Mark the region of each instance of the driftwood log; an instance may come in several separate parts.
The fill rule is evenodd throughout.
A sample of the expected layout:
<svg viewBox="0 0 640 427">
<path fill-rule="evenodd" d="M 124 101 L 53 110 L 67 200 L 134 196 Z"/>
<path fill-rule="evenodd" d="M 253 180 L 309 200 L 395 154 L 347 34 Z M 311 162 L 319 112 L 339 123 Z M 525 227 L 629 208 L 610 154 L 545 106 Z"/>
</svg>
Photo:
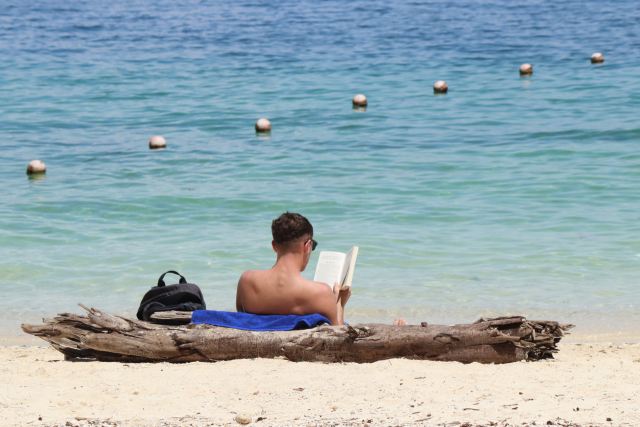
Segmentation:
<svg viewBox="0 0 640 427">
<path fill-rule="evenodd" d="M 191 312 L 167 312 L 152 316 L 153 323 L 116 316 L 82 306 L 88 311 L 86 316 L 64 313 L 52 319 L 44 319 L 44 325 L 21 325 L 24 332 L 42 338 L 68 358 L 91 358 L 103 361 L 138 362 L 210 362 L 235 359 L 283 357 L 292 361 L 348 362 L 366 363 L 393 358 L 403 358 L 423 360 L 492 363 L 507 363 L 525 360 L 533 361 L 553 357 L 564 331 L 574 327 L 551 321 L 529 321 L 520 316 L 487 319 L 483 318 L 472 324 L 448 326 L 427 325 L 424 321 L 421 326 L 397 326 L 377 324 L 361 324 L 350 326 L 320 326 L 312 329 L 275 332 L 252 332 L 208 325 L 195 325 L 190 323 Z"/>
</svg>

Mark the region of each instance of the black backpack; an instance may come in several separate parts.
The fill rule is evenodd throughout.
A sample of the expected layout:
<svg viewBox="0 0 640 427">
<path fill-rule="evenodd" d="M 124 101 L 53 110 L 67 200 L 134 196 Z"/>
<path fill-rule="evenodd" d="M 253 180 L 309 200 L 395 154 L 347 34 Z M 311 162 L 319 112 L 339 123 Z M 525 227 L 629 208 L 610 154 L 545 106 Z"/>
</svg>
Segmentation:
<svg viewBox="0 0 640 427">
<path fill-rule="evenodd" d="M 145 321 L 149 321 L 152 314 L 163 311 L 185 311 L 206 310 L 206 305 L 201 290 L 197 285 L 188 283 L 184 277 L 175 271 L 168 271 L 160 276 L 157 286 L 150 289 L 143 297 L 137 313 L 137 318 Z M 164 276 L 169 273 L 173 273 L 180 277 L 179 284 L 166 286 L 163 280 Z"/>
</svg>

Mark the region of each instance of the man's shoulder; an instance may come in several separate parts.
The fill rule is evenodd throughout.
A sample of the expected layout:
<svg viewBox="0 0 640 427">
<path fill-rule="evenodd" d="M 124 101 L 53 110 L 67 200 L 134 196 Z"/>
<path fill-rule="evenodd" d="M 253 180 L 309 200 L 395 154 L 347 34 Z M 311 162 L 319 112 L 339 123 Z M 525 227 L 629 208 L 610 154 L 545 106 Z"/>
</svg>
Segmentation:
<svg viewBox="0 0 640 427">
<path fill-rule="evenodd" d="M 247 270 L 240 276 L 239 283 L 248 282 L 252 282 L 266 275 L 268 270 Z"/>
<path fill-rule="evenodd" d="M 251 277 L 256 273 L 260 271 L 261 270 L 245 270 L 240 277 L 242 278 L 246 278 Z"/>
<path fill-rule="evenodd" d="M 332 288 L 327 285 L 326 283 L 313 281 L 309 280 L 303 278 L 301 285 L 306 289 L 316 294 L 320 294 L 331 293 L 332 295 L 333 291 Z"/>
<path fill-rule="evenodd" d="M 328 287 L 325 283 L 302 279 L 295 288 L 297 290 L 291 295 L 292 300 L 300 311 L 305 314 L 316 313 L 327 315 L 327 307 L 332 307 L 335 303 L 335 297 L 332 289 Z"/>
</svg>

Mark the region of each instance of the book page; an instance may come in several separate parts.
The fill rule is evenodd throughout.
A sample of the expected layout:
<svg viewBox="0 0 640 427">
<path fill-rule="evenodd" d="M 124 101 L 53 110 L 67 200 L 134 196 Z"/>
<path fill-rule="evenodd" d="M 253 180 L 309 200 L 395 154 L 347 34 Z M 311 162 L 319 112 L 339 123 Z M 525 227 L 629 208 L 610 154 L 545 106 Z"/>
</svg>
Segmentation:
<svg viewBox="0 0 640 427">
<path fill-rule="evenodd" d="M 332 289 L 335 282 L 341 282 L 341 277 L 345 261 L 345 253 L 336 252 L 322 251 L 320 254 L 314 278 L 314 281 L 326 283 Z"/>
<path fill-rule="evenodd" d="M 349 250 L 345 256 L 345 259 L 342 271 L 340 283 L 341 283 L 341 289 L 350 288 L 352 280 L 357 256 L 359 248 L 356 245 Z"/>
</svg>

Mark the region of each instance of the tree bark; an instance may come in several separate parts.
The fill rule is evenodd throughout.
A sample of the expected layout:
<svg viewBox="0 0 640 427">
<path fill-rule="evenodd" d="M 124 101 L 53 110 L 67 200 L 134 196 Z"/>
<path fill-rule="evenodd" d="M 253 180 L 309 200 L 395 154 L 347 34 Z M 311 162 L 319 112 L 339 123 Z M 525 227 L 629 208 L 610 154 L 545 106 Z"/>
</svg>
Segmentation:
<svg viewBox="0 0 640 427">
<path fill-rule="evenodd" d="M 320 326 L 313 329 L 271 332 L 252 332 L 208 325 L 178 324 L 190 322 L 191 312 L 171 312 L 154 315 L 154 321 L 166 324 L 152 323 L 116 316 L 83 306 L 88 312 L 87 316 L 64 313 L 53 319 L 44 319 L 44 325 L 21 325 L 24 332 L 41 337 L 68 358 L 92 358 L 104 361 L 139 362 L 181 362 L 198 361 L 209 362 L 234 359 L 283 357 L 292 361 L 349 362 L 367 363 L 393 358 L 402 358 L 426 360 L 490 363 L 507 363 L 525 360 L 533 361 L 553 357 L 564 331 L 574 327 L 551 321 L 527 321 L 521 316 L 481 319 L 473 324 L 446 326 L 428 325 L 424 322 L 419 326 L 399 326 L 376 324 L 361 324 L 350 326 Z"/>
</svg>

